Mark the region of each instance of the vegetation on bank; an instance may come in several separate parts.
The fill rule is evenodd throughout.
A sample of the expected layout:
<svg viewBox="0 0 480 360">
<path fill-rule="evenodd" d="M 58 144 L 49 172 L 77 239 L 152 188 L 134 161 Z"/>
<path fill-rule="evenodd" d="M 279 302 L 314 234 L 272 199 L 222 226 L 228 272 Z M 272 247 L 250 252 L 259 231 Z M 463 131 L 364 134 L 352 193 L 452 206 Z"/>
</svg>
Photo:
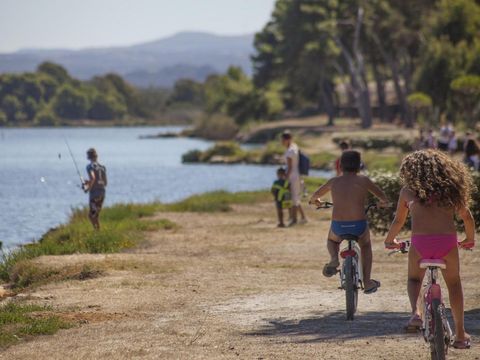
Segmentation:
<svg viewBox="0 0 480 360">
<path fill-rule="evenodd" d="M 178 225 L 164 218 L 152 218 L 156 213 L 167 212 L 221 212 L 232 211 L 232 204 L 249 204 L 270 199 L 269 193 L 260 191 L 233 193 L 222 191 L 217 191 L 200 195 L 195 195 L 181 201 L 170 204 L 153 203 L 147 204 L 119 204 L 104 209 L 101 216 L 102 228 L 99 232 L 93 231 L 89 222 L 86 209 L 76 210 L 72 214 L 68 223 L 46 233 L 40 241 L 23 246 L 4 253 L 0 263 L 0 279 L 11 284 L 14 290 L 50 281 L 70 279 L 83 279 L 96 276 L 101 269 L 87 266 L 58 269 L 40 268 L 30 261 L 35 258 L 43 255 L 60 255 L 80 253 L 113 253 L 128 249 L 140 244 L 146 239 L 146 233 L 161 230 L 175 230 Z"/>
<path fill-rule="evenodd" d="M 32 337 L 40 335 L 51 335 L 62 329 L 71 328 L 73 324 L 64 320 L 57 315 L 55 313 L 51 307 L 42 306 L 13 302 L 9 302 L 0 306 L 0 350 L 17 343 L 23 340 L 27 340 Z"/>
<path fill-rule="evenodd" d="M 91 224 L 89 223 L 86 209 L 76 210 L 72 214 L 68 223 L 46 233 L 40 241 L 17 248 L 9 252 L 4 252 L 0 264 L 0 279 L 6 282 L 11 282 L 14 287 L 24 287 L 30 285 L 32 276 L 30 266 L 25 266 L 24 262 L 43 255 L 59 255 L 79 253 L 112 253 L 135 246 L 145 240 L 145 232 L 166 229 L 174 229 L 178 226 L 167 219 L 154 219 L 148 218 L 154 215 L 158 208 L 158 204 L 141 205 L 121 204 L 105 209 L 102 213 L 102 230 L 98 232 L 92 230 Z M 57 275 L 52 272 L 52 276 Z"/>
<path fill-rule="evenodd" d="M 250 149 L 244 149 L 236 142 L 219 142 L 210 148 L 204 151 L 196 150 L 192 150 L 186 153 L 182 157 L 182 162 L 187 163 L 231 164 L 243 163 L 250 164 L 275 165 L 284 165 L 283 155 L 286 150 L 280 145 L 279 141 L 273 141 L 268 143 L 262 147 Z M 401 154 L 391 153 L 384 153 L 376 151 L 363 151 L 363 161 L 368 170 L 373 170 L 396 171 L 400 164 L 402 158 Z M 325 151 L 314 153 L 309 153 L 311 168 L 318 170 L 334 170 L 334 164 L 339 154 Z"/>
</svg>

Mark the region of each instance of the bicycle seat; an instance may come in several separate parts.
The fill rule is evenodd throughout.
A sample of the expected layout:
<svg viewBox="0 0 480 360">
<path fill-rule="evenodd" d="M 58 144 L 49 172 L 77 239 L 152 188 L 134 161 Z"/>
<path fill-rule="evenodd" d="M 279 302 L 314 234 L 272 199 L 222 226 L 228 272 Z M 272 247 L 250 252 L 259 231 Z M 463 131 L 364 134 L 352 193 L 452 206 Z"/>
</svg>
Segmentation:
<svg viewBox="0 0 480 360">
<path fill-rule="evenodd" d="M 430 267 L 434 267 L 442 269 L 446 269 L 446 264 L 444 260 L 440 259 L 422 259 L 419 264 L 420 266 L 420 268 L 425 269 Z"/>
<path fill-rule="evenodd" d="M 343 240 L 354 241 L 358 241 L 359 237 L 355 235 L 351 234 L 344 234 L 339 237 Z"/>
</svg>

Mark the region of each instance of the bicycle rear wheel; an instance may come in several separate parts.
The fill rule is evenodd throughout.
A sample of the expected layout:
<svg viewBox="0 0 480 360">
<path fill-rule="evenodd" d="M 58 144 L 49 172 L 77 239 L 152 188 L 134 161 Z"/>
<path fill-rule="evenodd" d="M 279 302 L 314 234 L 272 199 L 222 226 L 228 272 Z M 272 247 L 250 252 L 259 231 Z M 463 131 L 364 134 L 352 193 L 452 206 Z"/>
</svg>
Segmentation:
<svg viewBox="0 0 480 360">
<path fill-rule="evenodd" d="M 345 288 L 346 298 L 346 316 L 347 320 L 353 320 L 356 311 L 358 298 L 358 290 L 355 278 L 356 271 L 352 256 L 347 256 L 344 263 Z"/>
<path fill-rule="evenodd" d="M 442 317 L 443 315 L 442 307 L 440 299 L 433 299 L 432 304 L 433 326 L 433 338 L 431 344 L 431 360 L 446 360 L 447 345 L 445 339 L 445 330 Z"/>
</svg>

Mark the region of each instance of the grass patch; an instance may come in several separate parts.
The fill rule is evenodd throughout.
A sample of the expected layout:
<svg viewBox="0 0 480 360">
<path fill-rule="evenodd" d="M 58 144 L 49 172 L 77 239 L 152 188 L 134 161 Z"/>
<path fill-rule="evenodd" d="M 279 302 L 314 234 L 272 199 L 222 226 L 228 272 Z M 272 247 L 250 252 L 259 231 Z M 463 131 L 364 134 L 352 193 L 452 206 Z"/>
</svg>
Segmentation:
<svg viewBox="0 0 480 360">
<path fill-rule="evenodd" d="M 43 284 L 50 281 L 60 281 L 77 277 L 82 278 L 82 269 L 75 268 L 57 269 L 43 268 L 29 261 L 34 258 L 44 255 L 62 255 L 80 253 L 113 253 L 133 247 L 144 241 L 146 232 L 177 229 L 178 225 L 166 219 L 155 219 L 151 217 L 158 212 L 223 212 L 232 211 L 232 204 L 252 204 L 257 202 L 270 201 L 271 195 L 266 191 L 259 191 L 232 193 L 224 191 L 218 191 L 199 195 L 195 195 L 173 204 L 152 203 L 148 204 L 118 204 L 103 210 L 101 216 L 102 230 L 97 232 L 92 229 L 86 209 L 76 210 L 72 214 L 68 223 L 46 233 L 39 242 L 33 243 L 3 254 L 0 263 L 0 279 L 6 282 L 11 282 L 14 287 L 23 288 L 34 285 Z"/>
<path fill-rule="evenodd" d="M 376 151 L 367 151 L 362 154 L 362 159 L 365 163 L 366 167 L 369 171 L 382 171 L 395 173 L 398 172 L 401 162 L 404 156 L 400 154 L 383 154 Z"/>
<path fill-rule="evenodd" d="M 338 155 L 335 155 L 331 153 L 327 152 L 323 152 L 311 155 L 310 156 L 311 167 L 314 169 L 326 170 L 330 170 L 334 168 L 334 163 Z"/>
<path fill-rule="evenodd" d="M 195 195 L 176 203 L 161 205 L 159 209 L 164 211 L 181 212 L 227 212 L 232 210 L 231 205 L 236 204 L 252 204 L 260 202 L 269 201 L 272 196 L 266 191 L 256 191 L 232 193 L 224 191 L 215 191 L 199 195 Z"/>
<path fill-rule="evenodd" d="M 303 181 L 305 181 L 305 185 L 307 190 L 309 194 L 311 194 L 315 191 L 321 186 L 326 183 L 327 179 L 321 178 L 312 177 L 308 177 Z"/>
<path fill-rule="evenodd" d="M 62 329 L 70 328 L 72 324 L 65 321 L 60 318 L 53 313 L 51 308 L 37 305 L 18 304 L 13 302 L 0 306 L 0 348 L 4 349 L 9 346 L 32 337 L 40 335 L 51 335 Z"/>
<path fill-rule="evenodd" d="M 94 231 L 88 220 L 87 209 L 75 210 L 72 214 L 68 223 L 46 233 L 39 242 L 33 243 L 3 254 L 0 264 L 0 278 L 4 281 L 11 281 L 20 282 L 25 286 L 28 281 L 19 281 L 13 277 L 16 264 L 43 255 L 61 255 L 79 253 L 112 253 L 135 246 L 145 240 L 145 232 L 176 228 L 177 224 L 165 219 L 149 219 L 159 208 L 160 204 L 135 205 L 131 204 L 119 204 L 109 208 L 105 208 L 101 215 L 102 231 Z M 50 278 L 49 274 L 42 274 L 41 277 Z M 32 275 L 27 278 L 37 278 Z M 57 274 L 50 274 L 54 277 Z"/>
<path fill-rule="evenodd" d="M 19 290 L 27 287 L 38 286 L 47 283 L 68 280 L 79 280 L 81 281 L 96 278 L 100 276 L 104 273 L 103 269 L 98 266 L 98 264 L 80 264 L 55 268 L 48 267 L 39 265 L 34 263 L 30 260 L 21 260 L 14 264 L 10 270 L 9 276 L 9 280 L 14 290 Z"/>
</svg>

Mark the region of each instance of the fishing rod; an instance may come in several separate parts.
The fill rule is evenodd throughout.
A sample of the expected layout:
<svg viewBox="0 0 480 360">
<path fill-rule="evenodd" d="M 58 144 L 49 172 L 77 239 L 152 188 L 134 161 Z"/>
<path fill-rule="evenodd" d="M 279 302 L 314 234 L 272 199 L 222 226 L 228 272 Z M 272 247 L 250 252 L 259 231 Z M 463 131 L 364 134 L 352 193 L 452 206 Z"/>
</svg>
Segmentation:
<svg viewBox="0 0 480 360">
<path fill-rule="evenodd" d="M 72 160 L 75 167 L 77 173 L 81 181 L 82 186 L 83 188 L 84 180 L 79 170 L 77 163 L 75 159 L 72 151 L 68 142 L 66 138 L 64 138 L 65 143 L 68 149 Z"/>
</svg>

